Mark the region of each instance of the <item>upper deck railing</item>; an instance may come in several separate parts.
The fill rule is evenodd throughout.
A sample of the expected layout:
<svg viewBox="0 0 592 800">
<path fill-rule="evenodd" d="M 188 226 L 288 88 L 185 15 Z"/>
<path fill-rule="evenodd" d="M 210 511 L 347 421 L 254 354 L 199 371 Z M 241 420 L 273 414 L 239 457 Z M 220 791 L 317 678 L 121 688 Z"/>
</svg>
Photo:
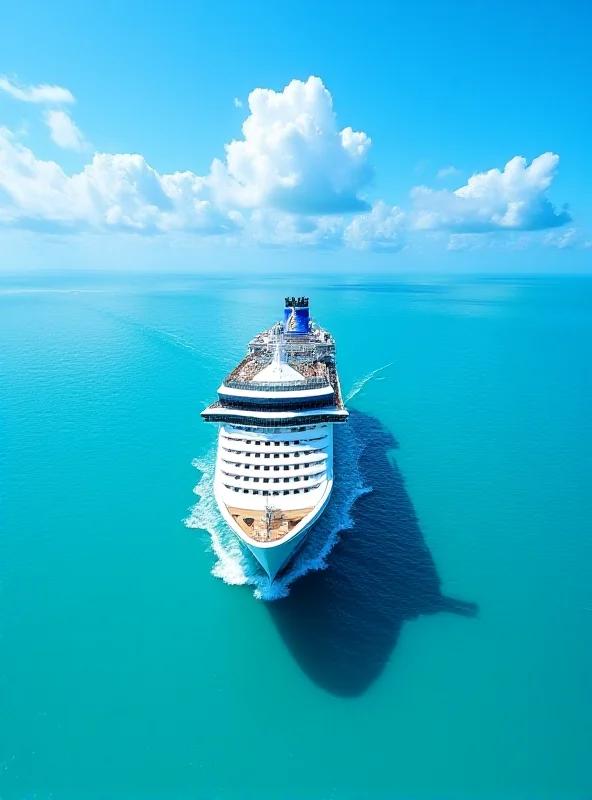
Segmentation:
<svg viewBox="0 0 592 800">
<path fill-rule="evenodd" d="M 314 378 L 306 378 L 302 380 L 283 382 L 235 381 L 237 380 L 223 380 L 223 386 L 231 389 L 257 391 L 276 392 L 299 391 L 329 387 L 330 385 L 327 378 L 319 377 Z"/>
</svg>

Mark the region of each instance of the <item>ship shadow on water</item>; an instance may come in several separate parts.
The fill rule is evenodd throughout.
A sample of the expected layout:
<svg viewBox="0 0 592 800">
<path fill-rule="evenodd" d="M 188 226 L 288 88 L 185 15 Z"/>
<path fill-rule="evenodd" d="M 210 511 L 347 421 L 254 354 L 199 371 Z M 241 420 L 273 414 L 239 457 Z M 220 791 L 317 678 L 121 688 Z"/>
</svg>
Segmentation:
<svg viewBox="0 0 592 800">
<path fill-rule="evenodd" d="M 479 611 L 476 604 L 448 597 L 441 592 L 441 581 L 429 549 L 425 541 L 412 503 L 392 453 L 399 446 L 391 433 L 373 416 L 353 410 L 347 424 L 355 426 L 355 433 L 367 445 L 359 460 L 364 484 L 373 490 L 356 501 L 351 513 L 354 524 L 350 529 L 342 531 L 339 540 L 328 557 L 328 569 L 309 573 L 293 583 L 288 597 L 269 604 L 268 608 L 284 641 L 301 667 L 315 683 L 335 695 L 352 697 L 362 694 L 381 674 L 396 646 L 403 624 L 423 614 L 446 612 L 475 617 Z"/>
</svg>

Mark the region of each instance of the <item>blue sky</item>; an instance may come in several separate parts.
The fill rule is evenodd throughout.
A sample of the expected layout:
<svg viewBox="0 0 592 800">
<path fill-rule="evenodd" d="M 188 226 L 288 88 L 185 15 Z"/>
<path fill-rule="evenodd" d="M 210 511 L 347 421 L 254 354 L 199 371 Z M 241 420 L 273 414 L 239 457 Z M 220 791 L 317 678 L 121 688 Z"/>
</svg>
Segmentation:
<svg viewBox="0 0 592 800">
<path fill-rule="evenodd" d="M 22 2 L 4 10 L 0 38 L 0 268 L 36 268 L 257 269 L 280 263 L 292 268 L 394 271 L 587 271 L 592 262 L 592 202 L 589 191 L 590 71 L 587 40 L 592 14 L 588 3 L 519 3 L 314 3 L 226 2 L 223 7 L 202 3 Z"/>
</svg>

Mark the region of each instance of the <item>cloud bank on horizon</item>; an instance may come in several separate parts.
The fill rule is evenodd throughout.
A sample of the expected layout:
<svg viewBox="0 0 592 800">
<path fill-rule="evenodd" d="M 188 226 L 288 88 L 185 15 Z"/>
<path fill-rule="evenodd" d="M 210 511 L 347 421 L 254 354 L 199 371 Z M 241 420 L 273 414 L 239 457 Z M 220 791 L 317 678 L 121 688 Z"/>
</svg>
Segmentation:
<svg viewBox="0 0 592 800">
<path fill-rule="evenodd" d="M 502 168 L 476 174 L 456 190 L 414 187 L 407 208 L 394 206 L 381 199 L 371 204 L 367 198 L 374 174 L 370 159 L 372 141 L 366 133 L 338 126 L 332 97 L 319 78 L 311 77 L 305 82 L 293 80 L 281 91 L 255 88 L 248 97 L 248 114 L 242 126 L 242 137 L 225 145 L 225 160 L 213 159 L 208 174 L 200 176 L 188 170 L 160 175 L 141 155 L 96 153 L 80 172 L 69 175 L 57 162 L 38 159 L 13 131 L 0 126 L 0 224 L 45 232 L 115 231 L 148 234 L 179 232 L 222 237 L 232 242 L 271 246 L 348 247 L 392 253 L 402 249 L 412 237 L 428 233 L 450 233 L 456 241 L 504 231 L 526 232 L 556 229 L 572 221 L 569 212 L 555 208 L 547 196 L 560 157 L 554 153 L 543 153 L 529 163 L 517 155 Z M 0 89 L 17 101 L 45 105 L 44 118 L 53 141 L 61 148 L 79 151 L 89 148 L 83 135 L 63 106 L 76 102 L 71 92 L 59 86 L 24 86 L 0 76 Z M 438 176 L 454 178 L 460 171 L 448 166 Z"/>
</svg>

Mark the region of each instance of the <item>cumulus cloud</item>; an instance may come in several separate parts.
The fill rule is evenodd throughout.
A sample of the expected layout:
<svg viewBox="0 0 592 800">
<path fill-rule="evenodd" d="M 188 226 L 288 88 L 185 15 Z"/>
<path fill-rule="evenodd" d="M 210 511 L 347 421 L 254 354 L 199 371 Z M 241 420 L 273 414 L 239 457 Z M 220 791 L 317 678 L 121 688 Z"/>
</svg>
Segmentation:
<svg viewBox="0 0 592 800">
<path fill-rule="evenodd" d="M 214 159 L 206 176 L 187 171 L 161 175 L 139 155 L 97 153 L 81 171 L 70 176 L 56 162 L 40 160 L 6 128 L 0 128 L 0 222 L 11 226 L 48 230 L 131 231 L 141 233 L 184 232 L 226 236 L 231 240 L 270 246 L 335 247 L 344 245 L 361 251 L 395 252 L 404 248 L 408 237 L 425 231 L 445 241 L 442 231 L 451 234 L 449 249 L 473 247 L 479 236 L 496 231 L 527 231 L 556 228 L 570 221 L 568 212 L 555 210 L 547 195 L 559 157 L 547 152 L 528 164 L 522 157 L 513 158 L 503 170 L 495 169 L 472 176 L 466 185 L 453 192 L 421 187 L 412 190 L 412 209 L 404 210 L 380 200 L 370 205 L 365 194 L 374 175 L 369 160 L 371 141 L 366 133 L 338 125 L 331 95 L 319 78 L 311 77 L 306 81 L 293 80 L 281 91 L 255 89 L 248 97 L 248 113 L 242 127 L 242 137 L 227 144 L 225 159 Z M 0 87 L 16 98 L 46 104 L 45 119 L 54 142 L 64 149 L 82 150 L 86 147 L 82 134 L 65 110 L 50 107 L 75 100 L 68 90 L 53 86 L 20 86 L 3 77 Z M 454 168 L 446 167 L 440 174 L 452 175 Z"/>
<path fill-rule="evenodd" d="M 118 155 L 96 154 L 91 162 L 80 172 L 69 177 L 57 163 L 37 159 L 31 150 L 20 144 L 6 128 L 0 128 L 0 221 L 14 226 L 29 227 L 62 230 L 96 229 L 101 230 L 124 230 L 140 232 L 195 231 L 203 233 L 224 233 L 241 225 L 241 216 L 236 212 L 222 212 L 213 201 L 207 182 L 191 173 L 157 174 L 140 155 L 122 154 Z"/>
<path fill-rule="evenodd" d="M 558 212 L 547 197 L 547 191 L 552 181 L 559 157 L 552 153 L 545 153 L 535 158 L 529 166 L 524 158 L 516 156 L 507 163 L 503 171 L 496 169 L 474 175 L 469 180 L 467 184 L 452 192 L 419 187 L 413 190 L 412 197 L 415 206 L 414 227 L 420 230 L 446 230 L 461 233 L 479 233 L 497 230 L 510 230 L 533 231 L 562 226 L 572 219 L 567 211 Z"/>
<path fill-rule="evenodd" d="M 344 234 L 344 241 L 349 245 L 357 249 L 369 249 L 385 252 L 397 252 L 405 246 L 405 233 L 406 217 L 403 211 L 396 207 L 390 207 L 383 201 L 378 201 L 369 213 L 357 215 L 345 229 Z"/>
<path fill-rule="evenodd" d="M 40 161 L 5 128 L 0 135 L 0 159 L 1 219 L 14 225 L 42 219 L 48 223 L 147 231 L 185 228 L 207 232 L 219 232 L 242 225 L 246 215 L 255 215 L 250 229 L 256 239 L 263 240 L 273 228 L 280 240 L 306 243 L 334 241 L 344 229 L 340 220 L 326 221 L 324 217 L 368 208 L 359 193 L 373 175 L 366 159 L 371 142 L 365 133 L 337 127 L 331 96 L 318 78 L 311 77 L 307 82 L 293 81 L 281 92 L 257 88 L 249 96 L 249 114 L 243 125 L 243 138 L 226 145 L 226 161 L 214 160 L 208 175 L 203 178 L 191 172 L 160 175 L 137 154 L 97 154 L 82 172 L 68 177 L 55 162 Z M 45 116 L 55 142 L 63 147 L 80 148 L 84 139 L 66 112 L 51 110 Z"/>
<path fill-rule="evenodd" d="M 68 90 L 59 86 L 47 84 L 23 86 L 5 76 L 0 76 L 0 89 L 19 101 L 24 102 L 42 104 L 52 104 L 57 105 L 74 103 L 75 99 L 72 93 Z"/>
<path fill-rule="evenodd" d="M 456 175 L 460 173 L 460 170 L 455 167 L 451 165 L 451 166 L 446 167 L 439 170 L 436 177 L 439 179 L 444 179 L 448 177 Z"/>
<path fill-rule="evenodd" d="M 294 80 L 281 92 L 265 89 L 256 89 L 249 94 L 248 102 L 250 113 L 242 127 L 243 139 L 232 141 L 226 148 L 226 164 L 222 166 L 228 177 L 227 185 L 237 203 L 247 207 L 265 207 L 301 214 L 326 214 L 352 212 L 368 209 L 368 204 L 359 194 L 373 176 L 367 157 L 372 142 L 365 133 L 352 131 L 351 127 L 338 130 L 331 95 L 318 77 L 311 77 L 305 82 Z"/>
<path fill-rule="evenodd" d="M 72 120 L 66 111 L 58 110 L 48 110 L 45 115 L 45 121 L 49 129 L 52 140 L 61 148 L 81 151 L 84 147 L 85 143 L 84 138 L 80 130 Z"/>
</svg>

